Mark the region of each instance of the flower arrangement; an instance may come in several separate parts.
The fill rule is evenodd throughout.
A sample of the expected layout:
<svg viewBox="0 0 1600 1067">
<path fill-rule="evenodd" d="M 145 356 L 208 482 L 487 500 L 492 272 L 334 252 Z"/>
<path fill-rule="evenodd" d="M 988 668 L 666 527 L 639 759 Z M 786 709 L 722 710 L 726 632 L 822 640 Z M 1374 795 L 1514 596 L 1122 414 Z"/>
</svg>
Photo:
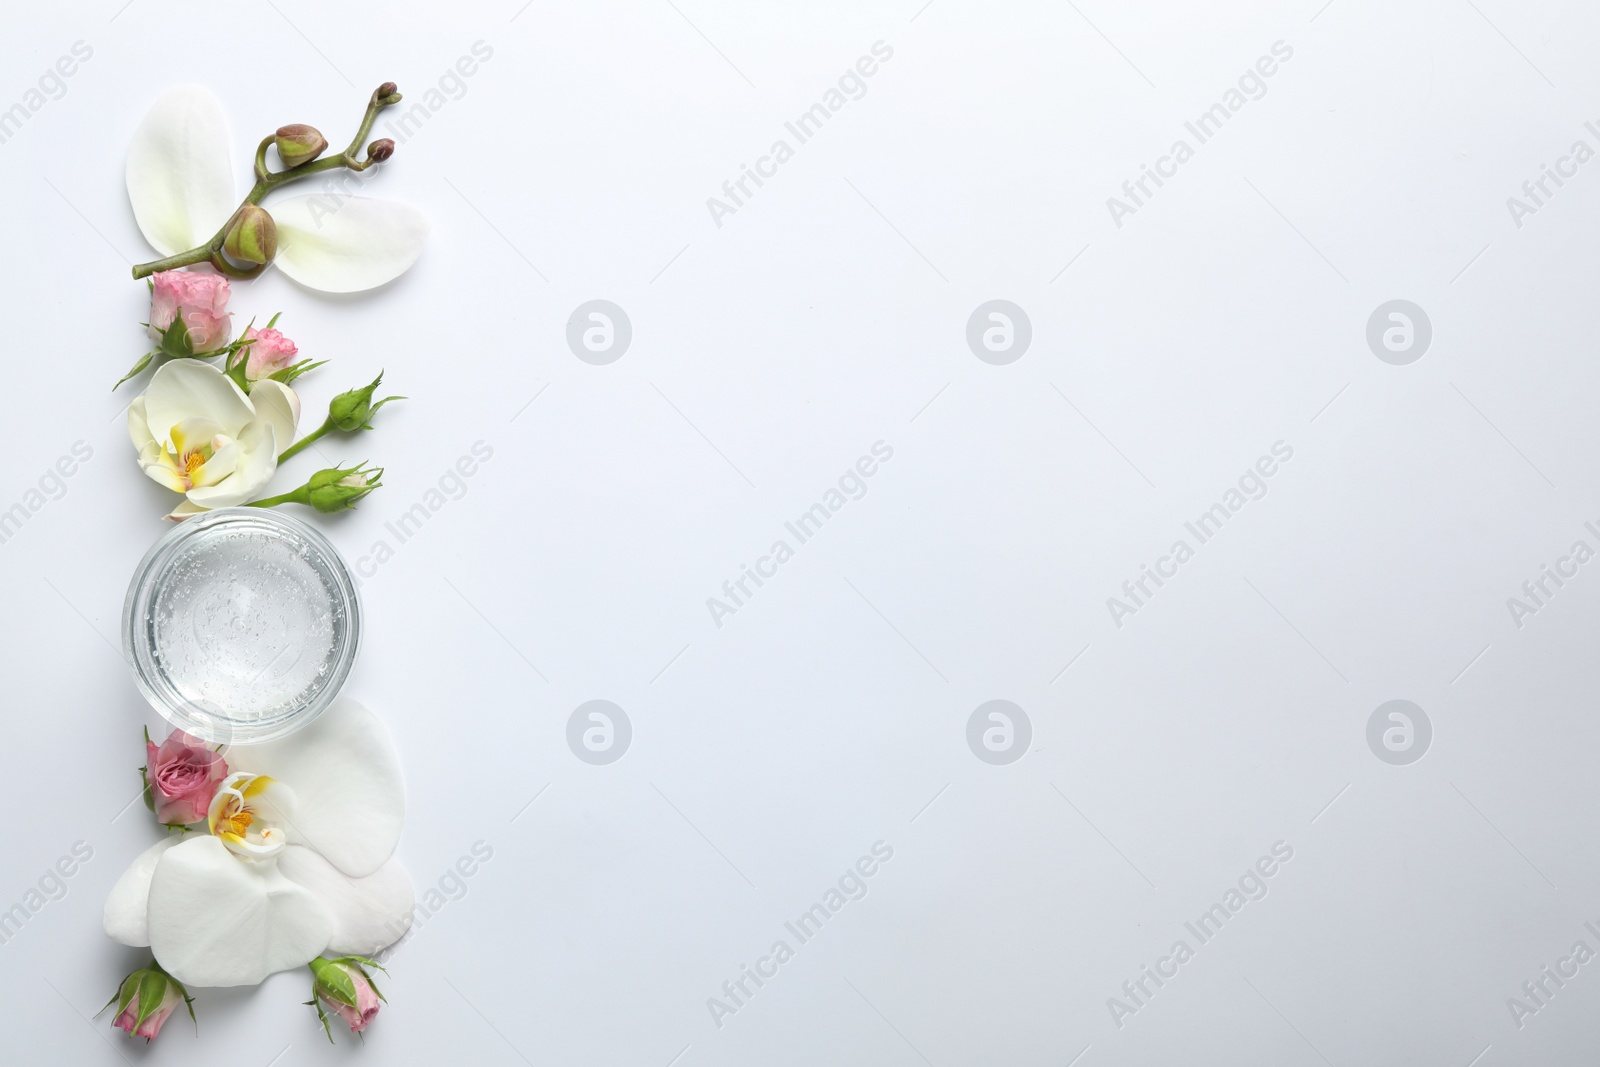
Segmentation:
<svg viewBox="0 0 1600 1067">
<path fill-rule="evenodd" d="M 262 205 L 271 192 L 308 175 L 339 169 L 362 172 L 392 157 L 392 140 L 365 141 L 379 112 L 402 99 L 393 82 L 373 92 L 355 136 L 343 152 L 325 157 L 328 141 L 308 124 L 287 124 L 259 142 L 253 187 L 235 204 L 225 118 L 216 96 L 198 86 L 170 90 L 157 101 L 136 132 L 127 163 L 127 185 L 136 221 L 160 258 L 132 269 L 150 288 L 148 337 L 152 344 L 114 389 L 156 365 L 144 390 L 128 407 L 128 428 L 141 470 L 181 498 L 167 518 L 177 521 L 223 506 L 300 504 L 328 514 L 348 509 L 380 486 L 383 470 L 363 463 L 320 470 L 296 489 L 265 496 L 279 466 L 325 435 L 362 433 L 393 396 L 376 399 L 384 375 L 336 396 L 319 426 L 297 437 L 302 405 L 293 383 L 328 361 L 301 359 L 298 345 L 278 327 L 279 315 L 234 334 L 231 285 L 274 267 L 305 287 L 340 294 L 374 288 L 402 274 L 416 260 L 427 227 L 418 211 L 405 205 L 358 197 L 300 196 Z M 312 1007 L 331 1041 L 333 1016 L 361 1035 L 384 1001 L 370 971 L 383 969 L 375 960 L 411 923 L 414 900 L 409 876 L 393 855 L 404 819 L 404 789 L 397 755 L 383 722 L 357 702 L 342 697 L 310 725 L 281 740 L 246 746 L 215 746 L 176 729 L 158 745 L 145 733 L 144 801 L 167 835 L 139 855 L 116 881 L 104 906 L 104 930 L 123 945 L 149 948 L 152 962 L 125 976 L 106 1008 L 117 1008 L 113 1026 L 152 1041 L 181 1003 L 194 1020 L 192 988 L 252 985 L 278 971 L 307 967 L 312 975 Z"/>
<path fill-rule="evenodd" d="M 299 347 L 277 327 L 278 314 L 259 329 L 253 320 L 234 338 L 231 280 L 249 279 L 274 266 L 299 284 L 325 292 L 348 293 L 380 286 L 407 270 L 419 255 L 427 227 L 419 212 L 404 204 L 362 197 L 298 196 L 262 207 L 267 194 L 302 178 L 340 168 L 360 173 L 392 157 L 394 143 L 382 138 L 360 149 L 380 111 L 402 100 L 394 83 L 385 83 L 372 93 L 356 136 L 344 152 L 323 158 L 328 141 L 308 124 L 285 125 L 259 143 L 254 164 L 256 183 L 235 207 L 226 118 L 215 95 L 201 87 L 174 88 L 159 99 L 139 127 L 127 160 L 126 181 L 137 224 L 161 258 L 132 268 L 135 279 L 147 279 L 151 305 L 145 329 L 154 346 L 139 357 L 114 389 L 157 364 L 145 392 L 130 404 L 127 425 L 142 468 L 149 477 L 184 497 L 168 517 L 176 520 L 219 507 L 297 503 L 325 512 L 344 511 L 381 485 L 382 469 L 359 465 L 320 471 L 297 490 L 259 499 L 282 463 L 329 432 L 354 433 L 372 428 L 370 419 L 395 396 L 373 401 L 383 376 L 335 397 L 322 424 L 296 441 L 302 406 L 292 383 L 329 361 L 298 359 Z M 275 151 L 282 168 L 269 167 L 268 150 Z"/>
<path fill-rule="evenodd" d="M 187 987 L 251 986 L 277 971 L 309 966 L 314 978 L 314 996 L 360 1032 L 377 1012 L 376 989 L 363 967 L 408 928 L 414 899 L 409 875 L 392 854 L 404 819 L 404 791 L 398 758 L 382 722 L 361 704 L 344 697 L 310 726 L 277 742 L 218 749 L 176 730 L 159 747 L 146 737 L 146 764 L 141 770 L 146 805 L 169 833 L 136 858 L 114 884 L 104 908 L 107 935 L 126 945 L 151 948 L 153 963 L 122 981 L 116 1026 L 152 1039 L 180 998 L 190 1003 Z M 341 982 L 328 967 L 336 965 L 348 972 Z"/>
</svg>

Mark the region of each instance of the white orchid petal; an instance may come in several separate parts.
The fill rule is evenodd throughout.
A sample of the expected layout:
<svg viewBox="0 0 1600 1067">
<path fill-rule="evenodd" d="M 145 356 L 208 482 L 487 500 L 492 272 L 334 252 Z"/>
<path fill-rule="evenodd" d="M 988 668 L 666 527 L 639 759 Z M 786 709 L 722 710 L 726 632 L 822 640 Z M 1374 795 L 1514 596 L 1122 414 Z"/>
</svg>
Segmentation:
<svg viewBox="0 0 1600 1067">
<path fill-rule="evenodd" d="M 142 454 L 148 446 L 157 445 L 156 436 L 150 431 L 146 415 L 145 398 L 141 396 L 136 398 L 130 403 L 127 414 L 127 422 L 130 438 L 136 450 Z"/>
<path fill-rule="evenodd" d="M 202 244 L 220 228 L 237 206 L 227 120 L 219 100 L 207 88 L 185 85 L 168 91 L 156 101 L 134 135 L 126 166 L 126 182 L 136 221 L 149 243 L 164 257 Z"/>
<path fill-rule="evenodd" d="M 385 725 L 363 706 L 350 698 L 341 698 L 314 722 L 284 739 L 230 749 L 229 762 L 233 769 L 265 774 L 293 785 L 298 802 L 293 824 L 289 828 L 291 842 L 313 848 L 347 876 L 360 879 L 378 870 L 393 852 L 403 824 L 405 801 L 404 784 L 397 754 Z"/>
<path fill-rule="evenodd" d="M 184 476 L 175 470 L 166 454 L 159 451 L 159 446 L 152 445 L 138 458 L 142 469 L 151 478 L 166 488 L 181 493 L 187 489 L 187 482 Z"/>
<path fill-rule="evenodd" d="M 268 205 L 278 232 L 278 252 L 274 263 L 286 276 L 310 288 L 333 293 L 356 292 L 374 288 L 404 273 L 419 257 L 428 229 L 426 218 L 416 208 L 396 202 L 360 197 L 337 197 L 327 193 L 286 198 Z"/>
<path fill-rule="evenodd" d="M 294 390 L 282 383 L 268 379 L 252 383 L 249 398 L 259 417 L 268 419 L 274 427 L 277 445 L 280 451 L 293 442 L 301 411 L 300 401 Z"/>
<path fill-rule="evenodd" d="M 176 452 L 180 455 L 186 455 L 192 451 L 213 446 L 218 435 L 226 436 L 224 429 L 220 424 L 203 415 L 196 415 L 181 420 L 171 428 L 169 436 Z"/>
<path fill-rule="evenodd" d="M 192 359 L 177 359 L 164 364 L 156 371 L 142 400 L 146 424 L 155 440 L 164 445 L 171 444 L 171 431 L 186 420 L 199 417 L 208 419 L 217 424 L 227 436 L 238 437 L 242 429 L 256 418 L 254 409 L 246 397 L 230 379 L 214 366 Z"/>
<path fill-rule="evenodd" d="M 333 919 L 312 892 L 278 872 L 275 861 L 252 862 L 234 857 L 216 836 L 204 835 L 187 840 L 163 854 L 156 866 L 149 893 L 148 922 L 151 951 L 162 967 L 186 985 L 222 987 L 256 984 L 272 973 L 305 965 L 327 948 Z"/>
<path fill-rule="evenodd" d="M 147 919 L 147 907 L 152 877 L 158 862 L 167 850 L 179 842 L 179 835 L 169 834 L 135 858 L 113 885 L 104 905 L 104 927 L 109 936 L 125 945 L 141 948 L 150 944 Z"/>
<path fill-rule="evenodd" d="M 276 469 L 278 448 L 273 428 L 267 420 L 261 419 L 247 424 L 237 437 L 238 453 L 235 471 L 216 485 L 194 487 L 188 491 L 188 498 L 192 503 L 208 509 L 236 506 L 245 503 L 260 493 L 270 481 Z"/>
<path fill-rule="evenodd" d="M 208 459 L 192 472 L 191 480 L 194 485 L 199 486 L 215 485 L 234 473 L 241 458 L 239 443 L 229 440 L 220 448 L 216 449 Z"/>
<path fill-rule="evenodd" d="M 210 509 L 195 504 L 186 499 L 181 502 L 165 517 L 171 521 L 178 521 L 204 513 Z"/>
<path fill-rule="evenodd" d="M 317 852 L 299 845 L 290 845 L 279 858 L 279 870 L 288 878 L 305 887 L 316 895 L 332 918 L 333 928 L 327 952 L 341 954 L 374 955 L 402 937 L 410 927 L 414 911 L 414 893 L 409 875 L 397 859 L 392 857 L 373 873 L 361 878 L 348 878 Z"/>
</svg>

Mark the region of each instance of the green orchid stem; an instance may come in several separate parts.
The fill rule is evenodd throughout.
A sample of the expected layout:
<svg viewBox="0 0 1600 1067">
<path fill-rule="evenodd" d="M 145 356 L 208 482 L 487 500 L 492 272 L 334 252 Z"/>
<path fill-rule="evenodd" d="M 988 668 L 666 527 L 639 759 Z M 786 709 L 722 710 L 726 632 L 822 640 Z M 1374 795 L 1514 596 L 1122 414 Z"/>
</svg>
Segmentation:
<svg viewBox="0 0 1600 1067">
<path fill-rule="evenodd" d="M 278 456 L 278 461 L 280 465 L 329 432 L 333 427 L 330 421 L 325 420 L 323 424 L 293 444 Z"/>
<path fill-rule="evenodd" d="M 236 267 L 223 256 L 222 250 L 225 239 L 239 211 L 249 204 L 258 204 L 272 189 L 315 174 L 343 168 L 361 172 L 379 162 L 370 157 L 360 158 L 358 154 L 378 115 L 383 109 L 401 101 L 402 95 L 396 91 L 384 96 L 376 89 L 370 98 L 363 119 L 355 137 L 344 152 L 294 168 L 276 172 L 267 171 L 264 154 L 275 138 L 264 138 L 257 150 L 255 168 L 258 180 L 236 210 L 213 237 L 204 244 L 180 253 L 132 267 L 132 277 L 140 279 L 158 272 L 209 262 L 221 272 L 235 278 L 248 279 L 261 273 L 267 264 L 244 268 Z"/>
<path fill-rule="evenodd" d="M 294 503 L 311 506 L 309 491 L 309 486 L 302 486 L 297 489 L 287 493 L 249 503 L 250 507 L 268 508 L 288 503 Z"/>
</svg>

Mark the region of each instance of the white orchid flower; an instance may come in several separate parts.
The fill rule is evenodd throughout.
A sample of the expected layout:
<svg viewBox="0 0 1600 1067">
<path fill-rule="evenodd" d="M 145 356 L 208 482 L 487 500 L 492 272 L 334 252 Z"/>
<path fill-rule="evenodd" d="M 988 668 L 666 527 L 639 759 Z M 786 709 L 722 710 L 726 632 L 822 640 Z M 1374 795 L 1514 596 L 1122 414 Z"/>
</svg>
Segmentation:
<svg viewBox="0 0 1600 1067">
<path fill-rule="evenodd" d="M 179 519 L 211 509 L 244 504 L 266 487 L 276 470 L 279 453 L 294 441 L 301 403 L 292 388 L 274 380 L 257 381 L 248 396 L 216 366 L 193 359 L 178 359 L 162 365 L 153 376 L 146 393 L 132 401 L 128 410 L 128 429 L 142 468 L 153 480 L 186 497 L 168 518 Z"/>
<path fill-rule="evenodd" d="M 160 96 L 136 131 L 127 161 L 126 182 L 136 221 L 151 246 L 163 257 L 174 256 L 208 242 L 234 214 L 242 200 L 234 185 L 234 161 L 226 116 L 215 94 L 202 86 L 181 86 Z M 264 206 L 276 224 L 277 252 L 273 263 L 294 281 L 313 289 L 337 294 L 376 288 L 405 272 L 419 256 L 427 230 L 426 220 L 414 207 L 386 200 L 322 193 L 270 199 Z"/>
<path fill-rule="evenodd" d="M 187 986 L 252 986 L 274 972 L 302 967 L 318 956 L 374 955 L 401 937 L 411 924 L 415 897 L 408 873 L 393 855 L 404 817 L 404 787 L 397 755 L 382 721 L 357 702 L 344 697 L 310 725 L 282 740 L 226 750 L 231 771 L 211 804 L 206 833 L 169 836 L 136 858 L 114 885 L 104 908 L 105 932 L 124 945 L 149 946 L 159 965 Z"/>
</svg>

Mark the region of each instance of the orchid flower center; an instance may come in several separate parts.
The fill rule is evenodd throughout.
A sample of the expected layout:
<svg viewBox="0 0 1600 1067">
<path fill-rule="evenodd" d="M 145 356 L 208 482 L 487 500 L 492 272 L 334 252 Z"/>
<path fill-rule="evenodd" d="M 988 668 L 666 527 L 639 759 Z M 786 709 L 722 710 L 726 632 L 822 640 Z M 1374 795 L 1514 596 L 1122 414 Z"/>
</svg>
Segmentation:
<svg viewBox="0 0 1600 1067">
<path fill-rule="evenodd" d="M 223 780 L 210 804 L 207 821 L 209 832 L 219 838 L 228 850 L 240 858 L 257 860 L 276 856 L 288 844 L 284 830 L 272 822 L 278 811 L 265 799 L 265 793 L 276 781 L 270 777 L 236 771 Z"/>
<path fill-rule="evenodd" d="M 176 481 L 172 488 L 185 492 L 195 487 L 215 484 L 234 471 L 237 461 L 233 454 L 235 441 L 219 423 L 203 417 L 188 418 L 170 429 L 170 444 L 161 449 L 160 462 L 171 471 Z"/>
</svg>

